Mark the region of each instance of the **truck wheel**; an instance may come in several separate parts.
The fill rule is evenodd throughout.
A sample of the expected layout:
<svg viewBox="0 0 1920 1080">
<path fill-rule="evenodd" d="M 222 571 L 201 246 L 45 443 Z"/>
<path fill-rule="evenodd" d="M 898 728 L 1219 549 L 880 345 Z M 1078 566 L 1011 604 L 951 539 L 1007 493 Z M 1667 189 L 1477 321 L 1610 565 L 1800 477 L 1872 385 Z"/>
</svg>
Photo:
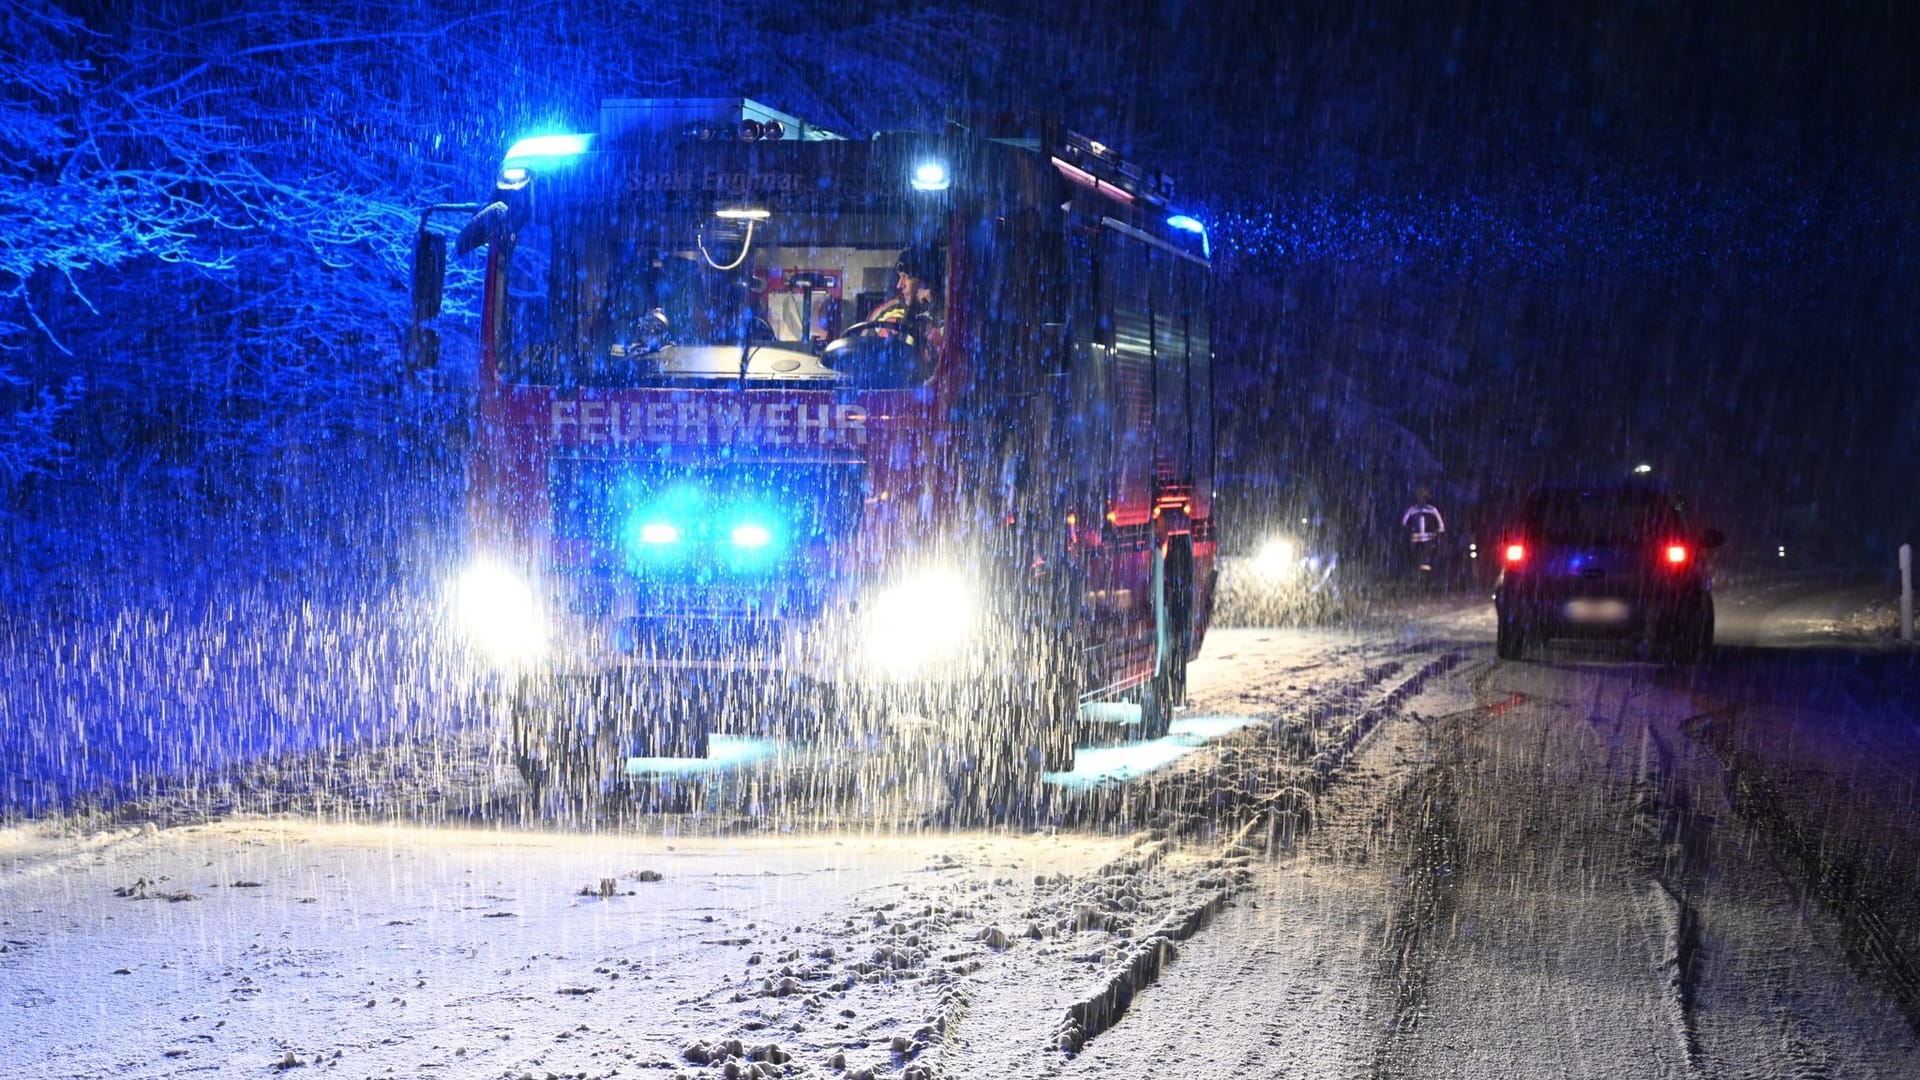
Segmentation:
<svg viewBox="0 0 1920 1080">
<path fill-rule="evenodd" d="M 1074 769 L 1077 746 L 1079 709 L 1082 685 L 1076 657 L 1058 659 L 1049 665 L 1035 703 L 1041 764 L 1047 772 L 1065 772 Z"/>
<path fill-rule="evenodd" d="M 1150 740 L 1165 737 L 1170 731 L 1174 710 L 1173 674 L 1170 666 L 1163 662 L 1162 670 L 1157 671 L 1141 689 L 1141 718 L 1139 731 L 1141 739 Z"/>
<path fill-rule="evenodd" d="M 527 787 L 530 805 L 536 813 L 545 814 L 579 800 L 586 793 L 599 791 L 599 778 L 594 773 L 591 740 L 569 718 L 549 707 L 543 696 L 523 691 L 516 693 L 512 713 L 512 757 L 516 770 Z"/>
<path fill-rule="evenodd" d="M 516 689 L 513 702 L 511 751 L 515 767 L 528 789 L 532 806 L 542 813 L 594 813 L 608 794 L 626 789 L 625 761 L 630 757 L 705 756 L 708 748 L 707 716 L 690 702 L 652 700 L 644 710 L 630 685 L 617 680 L 528 678 Z"/>
<path fill-rule="evenodd" d="M 1174 629 L 1171 638 L 1177 648 L 1171 670 L 1171 705 L 1184 707 L 1187 703 L 1188 667 L 1192 652 L 1192 633 L 1194 601 L 1193 567 L 1190 547 L 1182 545 L 1173 554 L 1177 557 L 1171 565 L 1169 603 L 1171 625 Z"/>
<path fill-rule="evenodd" d="M 982 721 L 968 730 L 949 779 L 955 819 L 1029 825 L 1044 821 L 1052 806 L 1045 773 L 1071 771 L 1075 761 L 1080 688 L 1077 656 L 1069 658 L 1063 648 L 1057 661 L 1052 657 L 1038 670 L 1028 667 L 1027 674 L 1001 686 L 1003 691 L 982 701 L 976 711 Z"/>
<path fill-rule="evenodd" d="M 1160 604 L 1160 618 L 1165 622 L 1159 634 L 1162 652 L 1156 657 L 1155 673 L 1141 689 L 1141 738 L 1150 740 L 1169 735 L 1175 709 L 1185 700 L 1188 645 L 1191 620 L 1191 558 L 1185 546 L 1172 546 L 1165 558 Z"/>
</svg>

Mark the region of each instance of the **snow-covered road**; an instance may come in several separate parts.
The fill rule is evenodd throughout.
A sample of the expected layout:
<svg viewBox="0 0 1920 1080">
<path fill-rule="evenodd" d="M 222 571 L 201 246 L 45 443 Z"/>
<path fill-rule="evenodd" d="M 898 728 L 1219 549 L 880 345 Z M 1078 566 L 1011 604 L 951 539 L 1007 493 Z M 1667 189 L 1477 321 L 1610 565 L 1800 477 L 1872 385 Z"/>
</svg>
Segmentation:
<svg viewBox="0 0 1920 1080">
<path fill-rule="evenodd" d="M 485 763 L 486 742 L 437 750 L 435 770 L 379 755 L 255 774 L 236 788 L 296 813 L 215 815 L 156 796 L 119 813 L 167 823 L 101 830 L 99 818 L 33 820 L 0 834 L 0 1074 L 8 1077 L 254 1075 L 309 1069 L 345 1076 L 668 1076 L 1107 1077 L 1920 1076 L 1916 988 L 1920 676 L 1909 653 L 1863 647 L 1772 649 L 1761 634 L 1702 669 L 1666 670 L 1609 647 L 1554 647 L 1535 663 L 1494 663 L 1484 600 L 1432 600 L 1354 628 L 1219 632 L 1194 672 L 1193 703 L 1170 739 L 1147 745 L 1115 735 L 1054 782 L 1058 820 L 1046 830 L 940 828 L 938 786 L 902 786 L 884 808 L 795 802 L 805 755 L 777 747 L 706 776 L 693 805 L 551 825 L 517 817 L 511 773 Z"/>
</svg>

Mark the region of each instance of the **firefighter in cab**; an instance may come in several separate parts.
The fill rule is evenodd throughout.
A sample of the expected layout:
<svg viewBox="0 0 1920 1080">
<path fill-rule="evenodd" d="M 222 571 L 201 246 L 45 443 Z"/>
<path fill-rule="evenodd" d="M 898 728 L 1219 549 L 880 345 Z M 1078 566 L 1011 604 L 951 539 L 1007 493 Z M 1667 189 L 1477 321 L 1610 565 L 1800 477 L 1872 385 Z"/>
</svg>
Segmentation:
<svg viewBox="0 0 1920 1080">
<path fill-rule="evenodd" d="M 896 281 L 893 293 L 867 316 L 867 322 L 880 324 L 890 333 L 897 333 L 918 350 L 928 353 L 938 340 L 939 325 L 938 308 L 943 276 L 944 259 L 941 250 L 931 245 L 916 245 L 902 251 L 895 267 Z"/>
<path fill-rule="evenodd" d="M 847 328 L 839 339 L 827 346 L 822 359 L 830 367 L 867 386 L 898 388 L 921 385 L 931 377 L 939 351 L 942 330 L 941 307 L 944 259 L 941 250 L 928 244 L 907 248 L 896 261 L 896 285 L 889 296 L 869 312 L 863 320 Z"/>
</svg>

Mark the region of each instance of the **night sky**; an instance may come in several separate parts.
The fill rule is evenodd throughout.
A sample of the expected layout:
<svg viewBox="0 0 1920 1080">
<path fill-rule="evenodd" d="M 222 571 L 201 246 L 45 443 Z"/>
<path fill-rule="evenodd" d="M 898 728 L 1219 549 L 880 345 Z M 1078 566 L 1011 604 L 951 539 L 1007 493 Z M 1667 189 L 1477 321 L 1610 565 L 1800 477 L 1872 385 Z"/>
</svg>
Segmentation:
<svg viewBox="0 0 1920 1080">
<path fill-rule="evenodd" d="M 1274 386 L 1305 375 L 1334 403 L 1355 388 L 1432 453 L 1396 462 L 1383 442 L 1324 430 L 1325 407 L 1277 393 L 1235 417 L 1243 454 L 1279 442 L 1281 456 L 1347 491 L 1399 469 L 1480 505 L 1543 475 L 1611 475 L 1644 460 L 1758 547 L 1789 539 L 1868 544 L 1877 560 L 1920 523 L 1920 382 L 1915 329 L 1916 92 L 1916 20 L 1896 5 L 1360 5 L 1227 11 L 1201 33 L 1173 35 L 1198 82 L 1169 94 L 1208 135 L 1173 152 L 1198 164 L 1199 194 L 1224 212 L 1229 294 L 1252 285 L 1250 313 L 1283 303 L 1277 328 L 1260 318 L 1234 359 L 1260 358 L 1242 377 Z M 1380 468 L 1346 471 L 1323 452 L 1334 442 Z M 1159 5 L 1160 16 L 1192 30 L 1202 6 Z"/>
</svg>

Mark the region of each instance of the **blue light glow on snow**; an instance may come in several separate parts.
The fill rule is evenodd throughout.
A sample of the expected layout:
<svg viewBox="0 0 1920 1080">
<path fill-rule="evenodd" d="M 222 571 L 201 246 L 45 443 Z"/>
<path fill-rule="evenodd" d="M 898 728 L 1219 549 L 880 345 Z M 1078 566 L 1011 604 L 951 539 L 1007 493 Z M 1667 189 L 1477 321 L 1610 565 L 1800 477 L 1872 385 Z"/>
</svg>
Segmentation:
<svg viewBox="0 0 1920 1080">
<path fill-rule="evenodd" d="M 1085 790 L 1109 784 L 1126 782 L 1166 767 L 1205 745 L 1209 741 L 1243 727 L 1261 722 L 1259 718 L 1238 716 L 1204 716 L 1177 718 L 1167 736 L 1155 740 L 1133 741 L 1111 746 L 1082 747 L 1076 752 L 1074 771 L 1046 774 L 1045 781 L 1063 788 Z M 1138 722 L 1139 706 L 1103 704 L 1083 708 L 1083 718 L 1097 720 L 1120 715 L 1122 710 L 1130 712 L 1134 723 Z"/>
</svg>

